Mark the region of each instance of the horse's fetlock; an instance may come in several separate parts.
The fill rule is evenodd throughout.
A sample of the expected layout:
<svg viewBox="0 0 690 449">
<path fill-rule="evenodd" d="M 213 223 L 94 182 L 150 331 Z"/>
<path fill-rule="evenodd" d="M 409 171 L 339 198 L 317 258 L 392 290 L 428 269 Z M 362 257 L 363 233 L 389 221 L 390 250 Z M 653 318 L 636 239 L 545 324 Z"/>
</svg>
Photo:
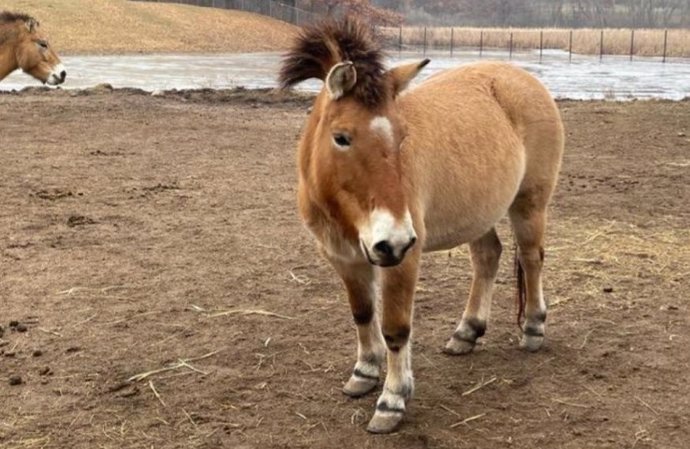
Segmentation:
<svg viewBox="0 0 690 449">
<path fill-rule="evenodd" d="M 528 322 L 524 325 L 523 332 L 526 336 L 537 337 L 544 337 L 545 334 L 544 329 L 544 323 L 534 323 Z"/>
<path fill-rule="evenodd" d="M 483 336 L 486 330 L 486 321 L 474 318 L 463 319 L 458 329 L 454 334 L 454 338 L 471 343 L 475 343 L 477 339 Z"/>
<path fill-rule="evenodd" d="M 385 357 L 385 350 L 377 352 L 370 352 L 362 355 L 361 362 L 371 365 L 379 367 L 382 363 Z"/>
</svg>

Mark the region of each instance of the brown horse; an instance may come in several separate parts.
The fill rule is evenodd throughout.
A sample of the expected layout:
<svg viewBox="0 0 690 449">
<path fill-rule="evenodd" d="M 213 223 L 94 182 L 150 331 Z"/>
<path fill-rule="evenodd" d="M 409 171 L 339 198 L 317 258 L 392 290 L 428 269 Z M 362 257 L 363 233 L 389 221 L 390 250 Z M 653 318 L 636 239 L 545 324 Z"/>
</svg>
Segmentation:
<svg viewBox="0 0 690 449">
<path fill-rule="evenodd" d="M 58 85 L 64 82 L 67 74 L 64 67 L 59 58 L 49 44 L 47 39 L 39 29 L 39 22 L 32 17 L 25 14 L 6 12 L 0 12 L 0 81 L 18 68 L 46 84 L 53 85 Z"/>
<path fill-rule="evenodd" d="M 556 183 L 564 145 L 563 129 L 558 109 L 546 89 L 527 72 L 504 63 L 490 62 L 470 65 L 440 73 L 403 95 L 403 91 L 429 60 L 384 70 L 381 53 L 373 42 L 367 27 L 349 19 L 305 29 L 286 57 L 280 75 L 284 88 L 309 78 L 320 78 L 325 84 L 316 99 L 299 144 L 298 157 L 299 183 L 298 201 L 300 214 L 323 252 L 343 280 L 357 329 L 358 341 L 357 362 L 343 392 L 354 397 L 363 395 L 377 386 L 383 359 L 387 354 L 387 376 L 368 430 L 377 433 L 390 432 L 400 423 L 413 392 L 410 345 L 415 286 L 422 251 L 446 250 L 469 241 L 474 274 L 468 303 L 457 328 L 444 349 L 449 354 L 471 353 L 478 338 L 484 334 L 489 316 L 492 292 L 502 246 L 494 228 L 498 220 L 508 213 L 516 237 L 526 299 L 521 347 L 535 352 L 544 341 L 546 310 L 541 281 L 546 210 Z M 380 318 L 375 304 L 381 296 Z"/>
</svg>

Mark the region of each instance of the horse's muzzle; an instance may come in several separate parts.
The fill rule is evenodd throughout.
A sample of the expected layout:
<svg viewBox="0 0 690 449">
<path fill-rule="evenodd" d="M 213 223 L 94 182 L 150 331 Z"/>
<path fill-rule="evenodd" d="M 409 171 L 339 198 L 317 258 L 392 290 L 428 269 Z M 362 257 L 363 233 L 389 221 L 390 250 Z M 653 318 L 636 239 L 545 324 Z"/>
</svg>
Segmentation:
<svg viewBox="0 0 690 449">
<path fill-rule="evenodd" d="M 402 262 L 407 251 L 414 246 L 417 237 L 412 237 L 408 242 L 401 247 L 396 248 L 388 241 L 381 241 L 376 243 L 373 247 L 372 253 L 370 253 L 366 245 L 362 244 L 362 247 L 369 262 L 373 265 L 384 267 L 390 267 L 398 265 Z"/>
<path fill-rule="evenodd" d="M 60 63 L 54 68 L 50 74 L 45 82 L 46 84 L 54 86 L 59 85 L 65 82 L 67 75 L 67 73 L 62 63 Z"/>
</svg>

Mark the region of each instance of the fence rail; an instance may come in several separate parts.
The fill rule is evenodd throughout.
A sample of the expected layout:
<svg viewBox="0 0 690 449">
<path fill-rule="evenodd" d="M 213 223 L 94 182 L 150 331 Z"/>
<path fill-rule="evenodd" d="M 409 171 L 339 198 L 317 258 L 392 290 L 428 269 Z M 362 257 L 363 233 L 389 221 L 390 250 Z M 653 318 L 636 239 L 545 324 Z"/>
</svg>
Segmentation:
<svg viewBox="0 0 690 449">
<path fill-rule="evenodd" d="M 383 40 L 385 47 L 390 50 L 427 52 L 433 50 L 448 50 L 452 56 L 454 51 L 463 48 L 478 49 L 480 55 L 488 49 L 507 50 L 511 58 L 514 52 L 522 50 L 538 50 L 541 61 L 545 49 L 560 49 L 568 52 L 570 60 L 573 54 L 594 55 L 602 59 L 606 55 L 624 55 L 633 60 L 634 56 L 657 56 L 664 61 L 669 57 L 690 58 L 690 29 L 660 29 L 507 29 L 493 28 L 400 26 L 402 27 L 377 27 L 376 32 Z M 302 9 L 274 0 L 130 0 L 139 2 L 174 3 L 216 8 L 240 10 L 264 15 L 300 26 L 308 25 L 322 19 L 324 15 Z"/>
<path fill-rule="evenodd" d="M 452 56 L 454 51 L 461 49 L 478 50 L 480 56 L 488 50 L 508 51 L 510 58 L 515 51 L 538 51 L 540 61 L 544 56 L 544 50 L 555 49 L 567 52 L 570 60 L 575 55 L 590 55 L 602 59 L 608 55 L 626 56 L 632 61 L 635 56 L 645 56 L 658 57 L 665 61 L 668 57 L 690 58 L 690 30 L 678 29 L 667 30 L 663 29 L 513 29 L 455 27 L 377 27 L 376 32 L 389 50 L 418 52 L 424 54 L 428 51 L 447 52 Z"/>
<path fill-rule="evenodd" d="M 322 15 L 286 4 L 278 1 L 270 0 L 130 0 L 132 1 L 158 3 L 173 3 L 204 7 L 239 10 L 255 13 L 267 16 L 299 26 L 303 26 L 317 21 L 322 18 Z"/>
</svg>

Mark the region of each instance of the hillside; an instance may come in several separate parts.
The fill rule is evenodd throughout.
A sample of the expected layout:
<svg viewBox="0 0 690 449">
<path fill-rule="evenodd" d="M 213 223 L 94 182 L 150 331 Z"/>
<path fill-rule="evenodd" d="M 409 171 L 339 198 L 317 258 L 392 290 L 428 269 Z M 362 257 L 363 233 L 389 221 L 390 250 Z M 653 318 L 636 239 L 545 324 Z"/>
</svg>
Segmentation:
<svg viewBox="0 0 690 449">
<path fill-rule="evenodd" d="M 245 52 L 279 50 L 284 49 L 297 29 L 292 25 L 262 16 L 246 12 L 172 4 L 134 2 L 123 0 L 3 0 L 0 9 L 25 12 L 37 18 L 56 49 L 62 54 L 88 53 L 96 54 L 164 52 Z"/>
</svg>

